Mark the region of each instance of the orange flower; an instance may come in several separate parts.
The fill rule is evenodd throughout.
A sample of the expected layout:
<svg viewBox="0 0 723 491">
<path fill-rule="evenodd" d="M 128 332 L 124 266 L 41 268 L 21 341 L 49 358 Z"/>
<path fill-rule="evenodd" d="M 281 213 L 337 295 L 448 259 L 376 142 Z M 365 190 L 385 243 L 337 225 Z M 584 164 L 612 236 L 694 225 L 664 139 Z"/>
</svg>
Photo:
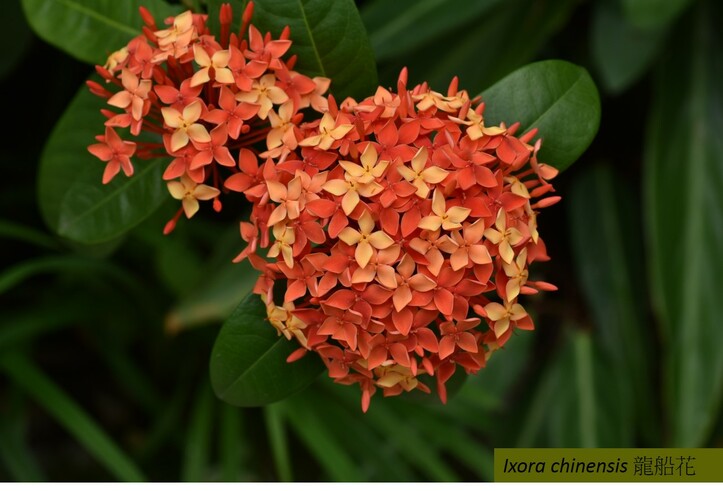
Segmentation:
<svg viewBox="0 0 723 491">
<path fill-rule="evenodd" d="M 374 253 L 389 247 L 394 243 L 393 239 L 381 230 L 373 232 L 375 223 L 370 213 L 365 211 L 358 220 L 359 230 L 348 227 L 341 231 L 339 238 L 348 245 L 356 245 L 355 256 L 357 262 L 361 268 L 366 267 Z"/>
<path fill-rule="evenodd" d="M 432 212 L 435 214 L 423 217 L 419 223 L 419 228 L 426 230 L 433 231 L 439 230 L 440 226 L 444 230 L 453 230 L 462 228 L 462 223 L 469 215 L 471 211 L 469 208 L 454 206 L 447 208 L 443 194 L 435 190 L 433 194 L 432 205 Z"/>
<path fill-rule="evenodd" d="M 198 184 L 191 179 L 187 175 L 183 175 L 179 181 L 171 181 L 167 183 L 168 189 L 171 195 L 176 199 L 182 201 L 183 209 L 188 219 L 196 214 L 200 207 L 198 200 L 210 200 L 218 196 L 220 193 L 218 189 L 202 184 Z"/>
<path fill-rule="evenodd" d="M 133 167 L 129 158 L 134 154 L 136 148 L 136 144 L 132 142 L 123 141 L 111 127 L 106 127 L 104 137 L 98 137 L 99 143 L 93 144 L 88 147 L 89 152 L 101 160 L 107 163 L 103 176 L 102 183 L 108 183 L 122 169 L 127 176 L 133 175 Z"/>
<path fill-rule="evenodd" d="M 189 140 L 199 143 L 207 143 L 211 141 L 211 137 L 208 131 L 202 124 L 198 123 L 202 113 L 203 107 L 199 101 L 195 101 L 184 108 L 182 112 L 172 107 L 164 107 L 161 111 L 166 125 L 175 130 L 172 135 L 171 142 L 171 150 L 176 151 L 188 144 Z"/>
</svg>

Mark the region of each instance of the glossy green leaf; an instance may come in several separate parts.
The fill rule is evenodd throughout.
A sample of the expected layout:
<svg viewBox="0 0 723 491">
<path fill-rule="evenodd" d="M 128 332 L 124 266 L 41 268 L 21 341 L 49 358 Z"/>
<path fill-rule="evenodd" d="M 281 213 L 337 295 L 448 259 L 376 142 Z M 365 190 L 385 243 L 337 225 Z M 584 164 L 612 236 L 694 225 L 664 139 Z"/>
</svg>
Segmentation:
<svg viewBox="0 0 723 491">
<path fill-rule="evenodd" d="M 286 25 L 290 26 L 292 43 L 290 53 L 299 55 L 295 69 L 308 76 L 323 76 L 333 79 L 329 90 L 339 101 L 348 96 L 362 98 L 373 94 L 377 86 L 377 77 L 375 60 L 365 29 L 353 0 L 255 0 L 253 23 L 263 31 L 271 31 L 276 37 Z"/>
<path fill-rule="evenodd" d="M 645 153 L 644 177 L 650 265 L 655 314 L 663 329 L 665 351 L 667 394 L 672 426 L 672 444 L 682 447 L 704 445 L 720 412 L 723 393 L 723 357 L 719 354 L 723 341 L 723 331 L 720 327 L 720 301 L 723 296 L 723 254 L 723 163 L 723 112 L 723 87 L 720 82 L 723 77 L 723 36 L 716 21 L 723 15 L 723 6 L 718 2 L 702 2 L 688 18 L 671 44 L 669 55 L 656 75 L 653 109 L 649 122 Z"/>
<path fill-rule="evenodd" d="M 277 335 L 276 330 L 267 322 L 265 306 L 257 295 L 251 294 L 241 302 L 236 310 L 224 324 L 216 340 L 211 357 L 210 372 L 212 385 L 218 397 L 228 403 L 238 406 L 262 406 L 285 398 L 305 388 L 320 374 L 324 367 L 320 359 L 312 353 L 293 363 L 287 363 L 286 358 L 299 347 L 298 343 Z"/>
<path fill-rule="evenodd" d="M 21 0 L 27 18 L 31 26 L 41 38 L 80 60 L 94 64 L 103 64 L 109 54 L 119 49 L 132 38 L 140 34 L 143 24 L 138 8 L 145 5 L 161 24 L 163 19 L 181 11 L 177 6 L 172 6 L 161 0 Z"/>
<path fill-rule="evenodd" d="M 365 4 L 362 10 L 362 18 L 368 30 L 370 40 L 378 61 L 390 59 L 422 45 L 429 40 L 443 33 L 448 33 L 458 27 L 468 23 L 471 18 L 476 18 L 486 13 L 493 7 L 501 2 L 501 0 L 479 0 L 471 2 L 467 0 L 399 0 L 392 2 L 385 0 L 376 0 Z"/>
<path fill-rule="evenodd" d="M 401 68 L 407 65 L 411 82 L 416 83 L 427 81 L 431 87 L 444 93 L 453 76 L 459 76 L 460 87 L 467 89 L 472 93 L 486 87 L 533 59 L 551 37 L 563 27 L 578 4 L 577 0 L 508 0 L 497 4 L 477 16 L 470 16 L 463 25 L 458 25 L 450 32 L 444 32 L 430 39 L 426 37 L 425 32 L 416 28 L 407 29 L 400 37 L 425 38 L 425 43 L 400 57 L 387 60 L 380 64 L 380 78 L 383 86 L 396 86 L 396 80 Z M 427 22 L 437 22 L 434 14 Z M 480 1 L 468 2 L 471 8 Z M 368 24 L 371 33 L 376 28 Z"/>
<path fill-rule="evenodd" d="M 136 466 L 83 410 L 43 373 L 38 369 L 24 356 L 18 353 L 8 353 L 0 356 L 0 368 L 11 380 L 25 391 L 83 445 L 90 454 L 106 467 L 109 472 L 117 478 L 124 481 L 144 481 L 144 476 Z"/>
<path fill-rule="evenodd" d="M 541 161 L 563 170 L 577 160 L 591 143 L 597 132 L 600 120 L 600 103 L 597 88 L 587 71 L 581 67 L 561 60 L 550 60 L 530 64 L 514 72 L 483 92 L 482 97 L 486 103 L 485 120 L 488 124 L 521 122 L 521 134 L 533 128 L 538 128 L 537 137 L 542 138 L 543 144 L 539 156 Z"/>
<path fill-rule="evenodd" d="M 135 173 L 130 179 L 120 174 L 108 185 L 102 185 L 103 163 L 87 151 L 87 145 L 94 143 L 94 136 L 103 132 L 105 118 L 98 112 L 103 106 L 103 101 L 89 92 L 86 87 L 82 87 L 57 124 L 45 146 L 40 163 L 38 190 L 40 208 L 47 224 L 61 236 L 84 243 L 95 244 L 108 241 L 120 236 L 144 220 L 169 197 L 162 178 L 164 160 L 135 161 Z"/>
<path fill-rule="evenodd" d="M 660 418 L 655 409 L 657 391 L 652 370 L 653 357 L 651 340 L 655 335 L 647 322 L 646 313 L 647 309 L 643 243 L 639 213 L 640 203 L 635 200 L 637 193 L 622 176 L 615 174 L 609 165 L 596 165 L 587 168 L 575 176 L 567 202 L 572 234 L 572 250 L 577 273 L 585 299 L 592 312 L 595 326 L 595 340 L 610 358 L 620 376 L 615 382 L 629 381 L 633 391 L 637 425 L 649 446 L 660 445 Z"/>
<path fill-rule="evenodd" d="M 614 5 L 604 2 L 598 2 L 594 10 L 591 34 L 591 42 L 594 60 L 604 86 L 608 91 L 615 94 L 622 92 L 634 83 L 648 71 L 663 45 L 666 32 L 665 28 L 654 28 L 642 29 L 630 23 Z"/>
<path fill-rule="evenodd" d="M 622 0 L 622 5 L 628 19 L 634 24 L 642 28 L 653 27 L 659 27 L 671 22 L 687 8 L 692 2 L 692 0 Z"/>
</svg>

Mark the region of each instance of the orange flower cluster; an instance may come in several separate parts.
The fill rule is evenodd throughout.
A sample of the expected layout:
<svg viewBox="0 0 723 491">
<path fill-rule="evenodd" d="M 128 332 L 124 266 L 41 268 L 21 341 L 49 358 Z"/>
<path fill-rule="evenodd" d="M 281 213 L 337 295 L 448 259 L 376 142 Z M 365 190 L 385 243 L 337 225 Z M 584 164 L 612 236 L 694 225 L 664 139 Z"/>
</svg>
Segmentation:
<svg viewBox="0 0 723 491">
<path fill-rule="evenodd" d="M 537 211 L 559 201 L 559 197 L 542 197 L 554 190 L 549 181 L 558 171 L 536 159 L 541 142 L 531 145 L 534 131 L 517 138 L 518 125 L 485 126 L 482 103 L 457 88 L 456 78 L 445 96 L 422 84 L 408 91 L 406 70 L 402 71 L 396 94 L 380 87 L 374 95 L 359 102 L 347 98 L 339 107 L 330 96 L 327 111 L 319 121 L 298 125 L 303 136 L 294 150 L 287 146 L 278 159 L 269 154 L 261 166 L 253 151 L 241 150 L 238 173 L 226 180 L 226 189 L 244 193 L 253 204 L 250 222 L 241 222 L 241 234 L 248 245 L 235 260 L 247 258 L 262 273 L 254 288 L 266 304 L 269 320 L 278 332 L 302 345 L 288 359 L 292 362 L 312 350 L 320 355 L 337 383 L 361 385 L 363 410 L 367 410 L 372 395 L 380 388 L 386 396 L 416 389 L 430 391 L 418 376 L 434 376 L 440 398 L 446 400 L 445 384 L 458 368 L 473 374 L 482 368 L 491 354 L 505 344 L 515 329 L 533 329 L 533 322 L 519 301 L 519 296 L 556 288 L 550 284 L 527 279 L 531 262 L 549 259 L 537 230 Z"/>
<path fill-rule="evenodd" d="M 301 345 L 288 359 L 291 363 L 311 351 L 318 353 L 337 383 L 361 385 L 363 411 L 368 409 L 372 395 L 380 388 L 386 396 L 413 390 L 431 391 L 422 378 L 435 379 L 439 398 L 446 400 L 445 384 L 458 368 L 473 374 L 482 368 L 492 353 L 504 345 L 515 329 L 533 329 L 533 322 L 520 302 L 520 296 L 556 288 L 548 283 L 528 280 L 528 267 L 532 262 L 549 259 L 537 230 L 537 212 L 559 200 L 549 182 L 558 171 L 536 159 L 541 141 L 531 144 L 535 131 L 515 137 L 519 125 L 486 126 L 483 103 L 457 88 L 456 78 L 444 96 L 423 84 L 408 90 L 406 69 L 400 75 L 396 94 L 380 87 L 375 94 L 359 102 L 349 98 L 338 105 L 332 97 L 324 98 L 330 79 L 310 78 L 293 71 L 295 59 L 281 60 L 291 45 L 288 28 L 275 40 L 250 25 L 252 5 L 248 3 L 239 35 L 230 32 L 232 13 L 228 3 L 220 11 L 221 34 L 218 39 L 209 33 L 205 16 L 186 12 L 166 21 L 168 27 L 159 30 L 152 16 L 142 8 L 145 31 L 96 70 L 115 91 L 91 80 L 89 89 L 121 112 L 106 110 L 106 130 L 88 150 L 107 164 L 103 179 L 107 183 L 122 170 L 127 175 L 134 173 L 130 158 L 173 157 L 164 174 L 170 194 L 183 203 L 164 231 L 169 234 L 184 211 L 189 219 L 199 210 L 199 200 L 211 200 L 218 212 L 221 193 L 240 192 L 253 204 L 250 221 L 241 223 L 241 235 L 248 245 L 235 260 L 248 259 L 261 273 L 254 290 L 266 304 L 268 319 L 279 333 Z M 115 128 L 127 128 L 133 137 L 152 132 L 162 136 L 148 141 L 123 141 Z M 304 123 L 301 110 L 310 107 L 324 116 Z"/>
<path fill-rule="evenodd" d="M 166 228 L 165 233 L 172 231 L 183 211 L 189 219 L 199 210 L 199 200 L 213 200 L 214 209 L 220 211 L 221 171 L 235 172 L 238 150 L 265 141 L 268 156 L 284 158 L 286 153 L 296 148 L 300 133 L 296 125 L 302 118 L 299 111 L 310 106 L 317 111 L 326 111 L 328 101 L 321 95 L 328 89 L 330 80 L 322 77 L 309 78 L 294 71 L 295 57 L 282 60 L 291 45 L 287 28 L 278 39 L 272 39 L 270 34 L 262 35 L 250 22 L 254 6 L 250 2 L 243 14 L 239 34 L 231 33 L 232 11 L 230 4 L 224 4 L 220 11 L 220 37 L 216 38 L 208 29 L 206 16 L 188 11 L 166 20 L 167 27 L 160 29 L 152 15 L 141 6 L 144 33 L 110 56 L 104 67 L 96 66 L 96 71 L 106 82 L 105 86 L 91 80 L 87 84 L 93 93 L 104 98 L 113 109 L 102 110 L 107 119 L 104 134 L 97 137 L 98 142 L 87 147 L 91 153 L 106 163 L 103 182 L 110 182 L 121 170 L 128 176 L 133 174 L 132 155 L 142 159 L 171 156 L 172 160 L 163 175 L 171 195 L 183 203 Z M 136 137 L 152 133 L 159 135 L 136 142 L 122 140 L 115 128 L 128 128 L 130 135 Z"/>
</svg>

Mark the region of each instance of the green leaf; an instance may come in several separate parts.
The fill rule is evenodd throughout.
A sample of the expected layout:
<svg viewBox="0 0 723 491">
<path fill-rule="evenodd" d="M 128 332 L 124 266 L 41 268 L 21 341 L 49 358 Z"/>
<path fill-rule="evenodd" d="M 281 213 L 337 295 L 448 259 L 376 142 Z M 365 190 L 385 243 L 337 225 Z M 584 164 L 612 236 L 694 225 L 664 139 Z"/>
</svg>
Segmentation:
<svg viewBox="0 0 723 491">
<path fill-rule="evenodd" d="M 291 462 L 291 459 L 285 425 L 285 419 L 282 408 L 277 403 L 264 407 L 264 418 L 277 474 L 281 482 L 292 482 L 293 478 Z"/>
<path fill-rule="evenodd" d="M 0 356 L 0 369 L 16 384 L 24 390 L 82 444 L 89 453 L 105 466 L 110 473 L 120 480 L 135 482 L 144 480 L 144 476 L 136 466 L 83 410 L 43 373 L 24 356 L 18 353 L 8 353 Z"/>
<path fill-rule="evenodd" d="M 16 349 L 23 343 L 38 336 L 88 320 L 96 312 L 84 302 L 85 298 L 63 296 L 49 301 L 35 304 L 33 309 L 21 309 L 16 313 L 5 308 L 3 312 L 3 327 L 0 331 L 0 351 Z M 55 297 L 60 297 L 56 292 Z"/>
<path fill-rule="evenodd" d="M 194 284 L 196 288 L 192 292 L 170 311 L 166 319 L 166 327 L 169 332 L 178 332 L 202 325 L 216 322 L 220 323 L 230 315 L 238 305 L 239 299 L 243 299 L 251 292 L 259 274 L 247 260 L 237 264 L 230 261 L 233 256 L 229 256 L 227 263 L 224 267 L 207 275 L 200 284 Z"/>
<path fill-rule="evenodd" d="M 309 451 L 319 462 L 332 481 L 353 482 L 363 481 L 357 462 L 352 459 L 344 447 L 345 440 L 342 435 L 332 432 L 326 422 L 322 417 L 321 406 L 318 399 L 306 397 L 304 393 L 290 401 L 285 401 L 282 405 L 294 431 Z"/>
<path fill-rule="evenodd" d="M 296 70 L 308 76 L 323 76 L 333 79 L 329 90 L 339 102 L 348 95 L 359 99 L 373 94 L 377 86 L 377 77 L 375 60 L 365 29 L 353 0 L 255 0 L 254 16 L 252 21 L 262 32 L 268 31 L 277 36 L 286 25 L 290 26 L 293 44 L 290 53 L 299 55 Z"/>
<path fill-rule="evenodd" d="M 645 153 L 644 177 L 650 266 L 655 314 L 662 327 L 665 351 L 667 395 L 672 425 L 672 445 L 681 447 L 704 446 L 720 412 L 723 393 L 723 357 L 719 354 L 723 341 L 723 331 L 720 327 L 720 301 L 723 296 L 723 235 L 722 230 L 723 190 L 723 114 L 720 109 L 723 102 L 723 58 L 719 55 L 723 47 L 723 37 L 717 23 L 723 13 L 720 2 L 702 2 L 684 24 L 671 44 L 669 54 L 656 74 L 653 107 L 649 122 Z"/>
<path fill-rule="evenodd" d="M 5 240 L 16 240 L 23 243 L 37 247 L 47 249 L 56 250 L 60 248 L 60 244 L 55 238 L 48 235 L 33 228 L 17 223 L 4 220 L 0 220 L 0 236 Z"/>
<path fill-rule="evenodd" d="M 202 383 L 199 389 L 190 418 L 190 424 L 187 431 L 184 461 L 182 468 L 182 482 L 196 482 L 207 481 L 206 473 L 209 460 L 209 452 L 212 424 L 212 412 L 214 399 L 206 383 Z"/>
<path fill-rule="evenodd" d="M 594 60 L 601 77 L 604 87 L 613 94 L 623 92 L 647 72 L 659 53 L 666 35 L 666 30 L 662 28 L 641 29 L 627 21 L 614 5 L 604 2 L 598 2 L 595 8 L 591 32 L 591 42 Z"/>
<path fill-rule="evenodd" d="M 160 25 L 167 16 L 174 15 L 180 11 L 177 6 L 171 6 L 161 0 L 21 0 L 29 24 L 41 38 L 80 60 L 94 64 L 103 64 L 109 54 L 119 49 L 132 38 L 140 34 L 143 24 L 138 8 L 144 5 L 155 17 Z"/>
<path fill-rule="evenodd" d="M 218 397 L 228 403 L 238 406 L 262 406 L 285 398 L 307 387 L 323 370 L 324 366 L 320 359 L 312 353 L 293 363 L 287 363 L 286 358 L 299 347 L 298 343 L 279 336 L 274 328 L 267 322 L 265 306 L 257 295 L 251 294 L 239 304 L 238 308 L 224 324 L 216 340 L 211 357 L 210 373 L 212 385 Z"/>
<path fill-rule="evenodd" d="M 573 10 L 578 4 L 578 0 L 510 0 L 496 4 L 480 15 L 467 18 L 465 24 L 456 26 L 452 32 L 445 32 L 427 40 L 423 45 L 399 58 L 390 59 L 380 65 L 380 78 L 384 86 L 395 86 L 400 69 L 406 65 L 409 69 L 410 81 L 417 83 L 426 81 L 437 91 L 444 93 L 453 76 L 459 76 L 461 89 L 476 90 L 489 86 L 512 71 L 531 61 L 545 45 L 549 39 L 565 25 Z M 398 42 L 400 37 L 425 38 L 425 32 L 415 28 L 407 30 L 393 41 Z M 436 23 L 436 12 L 432 12 L 427 22 Z M 467 2 L 470 9 L 481 1 Z M 370 32 L 374 32 L 375 26 L 368 25 Z"/>
<path fill-rule="evenodd" d="M 637 211 L 641 205 L 634 199 L 637 193 L 622 176 L 615 175 L 609 165 L 597 165 L 586 168 L 575 176 L 568 201 L 568 209 L 572 234 L 572 248 L 577 274 L 586 300 L 591 309 L 596 326 L 595 339 L 619 370 L 621 377 L 616 383 L 629 382 L 633 388 L 637 426 L 644 434 L 648 446 L 660 445 L 659 417 L 654 406 L 656 391 L 652 369 L 651 338 L 655 337 L 646 320 L 647 309 L 642 229 Z"/>
<path fill-rule="evenodd" d="M 7 39 L 12 40 L 12 48 L 3 50 L 3 56 L 0 56 L 0 81 L 9 75 L 27 52 L 33 38 L 32 33 L 24 17 L 20 4 L 18 0 L 12 0 L 3 4 L 3 21 L 5 29 L 5 35 Z"/>
<path fill-rule="evenodd" d="M 545 409 L 547 416 L 547 444 L 554 447 L 628 447 L 634 444 L 633 435 L 630 387 L 625 378 L 628 374 L 615 369 L 601 353 L 589 333 L 578 331 L 572 332 L 562 351 L 555 356 L 556 361 L 553 366 L 555 382 L 552 392 L 554 396 Z"/>
<path fill-rule="evenodd" d="M 10 397 L 6 397 L 3 410 L 0 414 L 0 461 L 4 466 L 13 480 L 17 482 L 46 482 L 47 478 L 38 464 L 27 441 L 27 426 L 28 412 L 23 400 L 14 395 L 15 390 L 10 390 Z M 9 405 L 6 399 L 12 399 Z M 16 406 L 10 408 L 7 406 Z"/>
<path fill-rule="evenodd" d="M 223 403 L 220 407 L 221 415 L 219 431 L 219 449 L 221 465 L 221 480 L 225 482 L 237 481 L 241 480 L 242 452 L 246 443 L 242 438 L 243 419 L 242 418 L 242 410 Z"/>
<path fill-rule="evenodd" d="M 392 404 L 388 400 L 375 398 L 364 418 L 368 425 L 378 430 L 381 434 L 386 436 L 387 440 L 396 447 L 408 462 L 418 468 L 421 473 L 429 480 L 449 482 L 459 480 L 459 476 L 441 458 L 440 451 L 438 447 L 429 444 L 416 427 L 404 413 L 398 414 L 391 408 Z M 330 386 L 335 389 L 332 393 L 348 404 L 358 408 L 360 394 L 358 390 L 350 390 L 346 387 L 340 387 Z M 321 410 L 322 404 L 317 404 L 316 411 Z"/>
<path fill-rule="evenodd" d="M 622 0 L 622 5 L 628 19 L 635 25 L 642 28 L 659 27 L 672 22 L 677 17 L 691 4 L 691 0 Z"/>
<path fill-rule="evenodd" d="M 491 124 L 521 122 L 521 134 L 533 128 L 539 129 L 537 136 L 543 139 L 540 160 L 561 170 L 565 169 L 578 159 L 591 143 L 598 130 L 600 118 L 600 103 L 597 88 L 587 71 L 582 67 L 560 60 L 550 60 L 531 64 L 517 70 L 483 92 L 482 96 L 486 104 L 485 121 Z"/>
<path fill-rule="evenodd" d="M 55 127 L 43 151 L 40 164 L 38 190 L 41 211 L 50 228 L 60 235 L 80 242 L 96 244 L 118 237 L 144 220 L 167 199 L 168 193 L 161 178 L 163 170 L 163 159 L 135 162 L 135 174 L 130 178 L 120 175 L 107 185 L 102 184 L 103 163 L 87 151 L 87 146 L 93 143 L 95 135 L 103 133 L 105 118 L 98 112 L 103 106 L 103 100 L 91 94 L 86 87 L 82 87 L 77 94 Z"/>
<path fill-rule="evenodd" d="M 472 18 L 479 17 L 501 2 L 501 0 L 480 0 L 472 2 L 465 0 L 399 0 L 392 2 L 385 0 L 376 0 L 365 4 L 361 13 L 364 22 L 369 33 L 369 37 L 378 61 L 383 61 L 400 55 L 422 45 L 429 40 L 443 33 L 448 33 L 456 28 L 465 24 Z"/>
</svg>

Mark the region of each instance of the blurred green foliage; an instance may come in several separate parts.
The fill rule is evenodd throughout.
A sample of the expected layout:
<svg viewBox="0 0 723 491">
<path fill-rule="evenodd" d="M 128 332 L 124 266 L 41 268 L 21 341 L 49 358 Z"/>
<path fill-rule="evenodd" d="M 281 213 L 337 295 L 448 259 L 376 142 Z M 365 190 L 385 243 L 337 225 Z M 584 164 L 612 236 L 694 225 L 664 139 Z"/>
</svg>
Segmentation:
<svg viewBox="0 0 723 491">
<path fill-rule="evenodd" d="M 218 328 L 250 286 L 250 271 L 228 261 L 240 249 L 233 211 L 178 228 L 170 239 L 160 233 L 171 210 L 160 200 L 144 222 L 120 238 L 108 234 L 85 246 L 53 235 L 63 208 L 38 209 L 38 195 L 61 180 L 38 170 L 43 145 L 90 69 L 30 35 L 18 1 L 11 2 L 7 23 L 19 32 L 0 59 L 0 85 L 17 100 L 2 160 L 0 294 L 0 478 L 4 480 L 463 480 L 492 480 L 492 448 L 512 446 L 718 446 L 723 442 L 721 329 L 714 312 L 723 293 L 723 201 L 722 113 L 720 7 L 714 0 L 479 1 L 357 1 L 377 59 L 380 83 L 392 87 L 401 66 L 409 66 L 411 81 L 427 80 L 443 91 L 452 75 L 460 75 L 461 86 L 476 94 L 527 62 L 557 57 L 586 67 L 603 91 L 601 133 L 579 162 L 555 181 L 564 203 L 544 211 L 539 224 L 553 260 L 532 273 L 556 284 L 561 291 L 534 297 L 536 331 L 515 336 L 480 375 L 470 378 L 447 405 L 404 398 L 375 398 L 368 414 L 361 416 L 357 391 L 319 378 L 309 389 L 265 408 L 236 409 L 213 397 L 208 378 L 208 363 Z M 111 48 L 75 32 L 56 35 L 87 48 L 87 62 Z M 37 29 L 39 7 L 54 1 L 22 0 L 31 25 Z M 54 140 L 65 145 L 80 121 Z"/>
</svg>

